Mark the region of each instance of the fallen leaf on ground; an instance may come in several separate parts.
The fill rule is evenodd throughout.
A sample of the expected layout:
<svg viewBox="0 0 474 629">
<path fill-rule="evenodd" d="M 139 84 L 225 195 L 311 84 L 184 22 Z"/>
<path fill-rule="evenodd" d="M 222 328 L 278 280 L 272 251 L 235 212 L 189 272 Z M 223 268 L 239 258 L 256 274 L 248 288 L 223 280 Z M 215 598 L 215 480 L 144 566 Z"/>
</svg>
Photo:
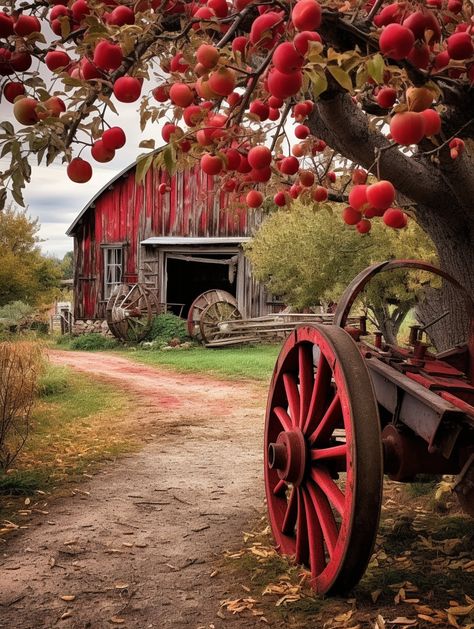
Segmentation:
<svg viewBox="0 0 474 629">
<path fill-rule="evenodd" d="M 70 602 L 75 600 L 76 596 L 74 595 L 61 595 L 60 597 L 63 601 Z"/>
<path fill-rule="evenodd" d="M 114 616 L 110 618 L 110 622 L 113 624 L 123 624 L 125 623 L 125 619 L 120 617 Z"/>
</svg>

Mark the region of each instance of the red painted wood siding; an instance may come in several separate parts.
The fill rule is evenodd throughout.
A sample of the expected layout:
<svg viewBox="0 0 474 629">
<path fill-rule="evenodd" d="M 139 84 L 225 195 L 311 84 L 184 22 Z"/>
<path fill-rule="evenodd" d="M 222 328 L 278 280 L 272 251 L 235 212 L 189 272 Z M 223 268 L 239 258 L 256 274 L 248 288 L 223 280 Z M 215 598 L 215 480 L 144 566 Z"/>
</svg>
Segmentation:
<svg viewBox="0 0 474 629">
<path fill-rule="evenodd" d="M 219 180 L 206 175 L 197 167 L 191 170 L 178 173 L 170 179 L 166 172 L 156 169 L 150 169 L 143 183 L 138 185 L 135 179 L 135 169 L 131 170 L 102 194 L 88 210 L 75 230 L 76 264 L 76 298 L 75 317 L 82 319 L 104 318 L 105 305 L 103 301 L 104 269 L 102 244 L 127 243 L 124 249 L 124 282 L 135 282 L 138 278 L 138 257 L 140 241 L 152 236 L 225 237 L 234 236 L 250 236 L 260 220 L 260 214 L 242 209 L 229 208 L 227 195 L 219 189 Z M 170 191 L 164 195 L 158 194 L 158 187 L 163 181 L 170 186 Z"/>
</svg>

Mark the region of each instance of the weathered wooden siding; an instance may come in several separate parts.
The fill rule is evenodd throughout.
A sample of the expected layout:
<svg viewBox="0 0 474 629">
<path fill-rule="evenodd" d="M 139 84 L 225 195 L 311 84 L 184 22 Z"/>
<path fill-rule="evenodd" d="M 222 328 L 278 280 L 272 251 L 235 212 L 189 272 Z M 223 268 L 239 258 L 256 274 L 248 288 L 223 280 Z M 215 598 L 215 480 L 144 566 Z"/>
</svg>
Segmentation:
<svg viewBox="0 0 474 629">
<path fill-rule="evenodd" d="M 224 237 L 251 235 L 260 221 L 260 212 L 230 208 L 226 194 L 219 190 L 219 181 L 204 174 L 197 166 L 190 170 L 178 173 L 171 178 L 162 170 L 153 168 L 149 170 L 143 183 L 138 185 L 135 179 L 135 168 L 129 171 L 100 195 L 75 228 L 75 284 L 76 288 L 75 317 L 79 319 L 103 318 L 105 314 L 105 302 L 103 298 L 104 275 L 103 252 L 100 245 L 124 245 L 124 282 L 137 282 L 140 263 L 140 242 L 148 237 L 155 236 Z M 158 193 L 159 183 L 167 183 L 171 189 L 164 196 Z"/>
</svg>

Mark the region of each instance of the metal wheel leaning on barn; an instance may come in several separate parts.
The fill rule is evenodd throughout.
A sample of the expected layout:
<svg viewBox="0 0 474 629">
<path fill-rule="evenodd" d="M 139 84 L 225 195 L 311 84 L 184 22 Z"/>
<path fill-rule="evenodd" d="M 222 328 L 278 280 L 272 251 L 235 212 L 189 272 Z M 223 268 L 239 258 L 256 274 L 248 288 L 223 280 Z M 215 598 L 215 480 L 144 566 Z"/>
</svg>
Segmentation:
<svg viewBox="0 0 474 629">
<path fill-rule="evenodd" d="M 334 325 L 303 324 L 290 334 L 279 355 L 270 385 L 265 422 L 265 484 L 270 523 L 278 550 L 310 568 L 312 586 L 320 593 L 334 594 L 347 592 L 360 580 L 371 557 L 379 521 L 384 473 L 394 480 L 409 482 L 419 473 L 457 473 L 456 491 L 465 510 L 474 516 L 474 303 L 469 294 L 449 275 L 426 263 L 411 260 L 386 262 L 370 267 L 358 275 L 343 294 L 335 314 Z M 380 272 L 397 269 L 414 269 L 431 272 L 449 282 L 463 293 L 471 324 L 468 342 L 439 354 L 428 351 L 419 326 L 413 326 L 410 335 L 410 349 L 385 345 L 378 334 L 374 343 L 367 342 L 364 320 L 356 327 L 344 329 L 352 305 L 369 280 Z"/>
</svg>

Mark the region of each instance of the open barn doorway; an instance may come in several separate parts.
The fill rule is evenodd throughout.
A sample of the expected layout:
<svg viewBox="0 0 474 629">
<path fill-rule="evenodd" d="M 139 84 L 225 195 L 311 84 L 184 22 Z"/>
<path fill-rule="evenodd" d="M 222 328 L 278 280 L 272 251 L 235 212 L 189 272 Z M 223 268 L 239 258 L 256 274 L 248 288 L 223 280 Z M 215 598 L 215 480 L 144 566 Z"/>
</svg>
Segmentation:
<svg viewBox="0 0 474 629">
<path fill-rule="evenodd" d="M 208 290 L 215 289 L 225 290 L 235 296 L 237 279 L 237 255 L 229 265 L 230 258 L 229 254 L 178 255 L 168 254 L 166 258 L 166 300 L 169 310 L 180 317 L 187 317 L 190 306 L 197 296 Z"/>
</svg>

